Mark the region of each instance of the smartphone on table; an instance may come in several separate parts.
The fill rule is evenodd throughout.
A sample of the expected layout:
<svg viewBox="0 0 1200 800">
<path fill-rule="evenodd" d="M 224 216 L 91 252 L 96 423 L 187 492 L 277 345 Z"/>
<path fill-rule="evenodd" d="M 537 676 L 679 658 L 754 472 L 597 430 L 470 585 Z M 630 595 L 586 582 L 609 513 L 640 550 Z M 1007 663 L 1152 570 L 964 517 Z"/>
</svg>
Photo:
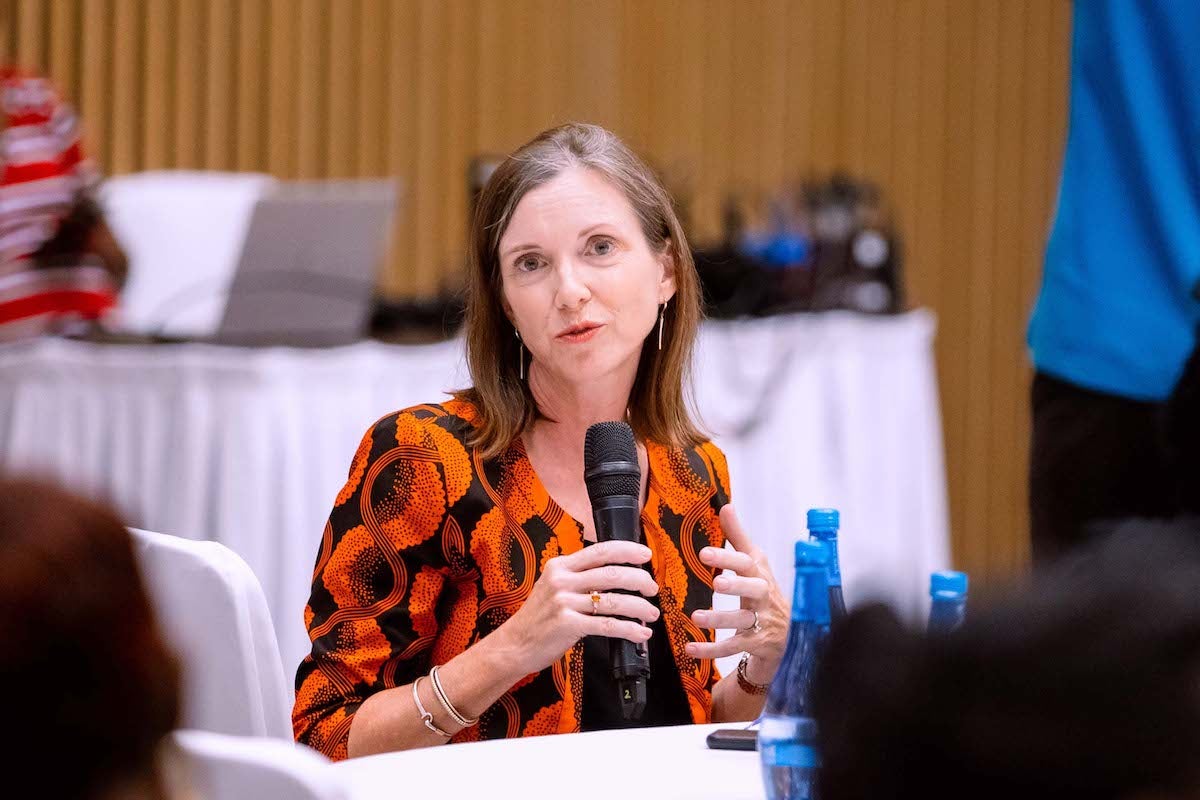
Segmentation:
<svg viewBox="0 0 1200 800">
<path fill-rule="evenodd" d="M 706 738 L 707 746 L 711 749 L 718 749 L 752 751 L 757 750 L 757 730 L 751 729 L 719 729 L 710 733 Z"/>
</svg>

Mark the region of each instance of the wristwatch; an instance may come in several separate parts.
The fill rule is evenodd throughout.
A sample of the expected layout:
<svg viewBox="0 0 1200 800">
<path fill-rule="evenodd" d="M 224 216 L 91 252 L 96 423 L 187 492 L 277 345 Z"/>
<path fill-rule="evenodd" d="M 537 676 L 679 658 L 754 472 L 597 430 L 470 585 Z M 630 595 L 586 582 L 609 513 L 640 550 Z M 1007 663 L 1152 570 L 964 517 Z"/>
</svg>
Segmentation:
<svg viewBox="0 0 1200 800">
<path fill-rule="evenodd" d="M 739 687 L 748 694 L 758 696 L 766 694 L 770 686 L 770 682 L 763 684 L 758 684 L 750 681 L 746 674 L 746 668 L 751 654 L 744 652 L 737 668 L 736 674 Z"/>
</svg>

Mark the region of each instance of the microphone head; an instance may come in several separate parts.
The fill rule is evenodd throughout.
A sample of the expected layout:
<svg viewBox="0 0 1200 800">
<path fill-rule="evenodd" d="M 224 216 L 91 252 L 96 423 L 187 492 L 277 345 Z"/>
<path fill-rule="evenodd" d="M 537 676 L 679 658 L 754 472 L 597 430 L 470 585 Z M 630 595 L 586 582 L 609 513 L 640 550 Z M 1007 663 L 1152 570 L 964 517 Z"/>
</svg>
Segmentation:
<svg viewBox="0 0 1200 800">
<path fill-rule="evenodd" d="M 584 454 L 585 482 L 591 503 L 596 503 L 598 499 L 621 495 L 637 498 L 640 493 L 641 474 L 632 430 L 627 423 L 619 421 L 595 423 L 586 432 Z"/>
</svg>

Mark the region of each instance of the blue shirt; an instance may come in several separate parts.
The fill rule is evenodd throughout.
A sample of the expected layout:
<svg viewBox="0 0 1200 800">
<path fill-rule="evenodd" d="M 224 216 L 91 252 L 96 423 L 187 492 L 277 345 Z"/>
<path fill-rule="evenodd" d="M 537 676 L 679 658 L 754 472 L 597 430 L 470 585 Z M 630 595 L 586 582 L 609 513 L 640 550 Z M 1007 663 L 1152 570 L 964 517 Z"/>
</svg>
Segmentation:
<svg viewBox="0 0 1200 800">
<path fill-rule="evenodd" d="M 1079 0 L 1075 1 L 1069 127 L 1056 217 L 1046 252 L 1043 282 L 1029 329 L 1029 342 L 1037 369 L 1086 388 L 1140 400 L 1160 401 L 1170 394 L 1195 343 L 1200 303 L 1192 294 L 1200 278 L 1200 3 L 1195 0 Z"/>
</svg>

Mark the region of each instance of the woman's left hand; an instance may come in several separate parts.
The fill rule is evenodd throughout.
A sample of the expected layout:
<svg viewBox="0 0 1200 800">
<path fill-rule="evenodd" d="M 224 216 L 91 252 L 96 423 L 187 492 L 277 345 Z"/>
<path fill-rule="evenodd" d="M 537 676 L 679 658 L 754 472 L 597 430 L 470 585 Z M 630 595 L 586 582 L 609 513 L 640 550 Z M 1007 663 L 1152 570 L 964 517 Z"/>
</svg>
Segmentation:
<svg viewBox="0 0 1200 800">
<path fill-rule="evenodd" d="M 735 574 L 718 574 L 713 582 L 716 592 L 741 597 L 740 610 L 720 611 L 715 609 L 699 610 L 693 613 L 692 619 L 699 627 L 711 629 L 736 629 L 735 635 L 718 642 L 694 642 L 687 645 L 687 653 L 693 657 L 707 659 L 728 656 L 744 651 L 751 655 L 746 669 L 748 679 L 757 683 L 769 683 L 782 659 L 790 617 L 790 612 L 763 552 L 754 545 L 741 526 L 732 505 L 728 504 L 721 509 L 719 520 L 727 541 L 734 549 L 704 547 L 699 554 L 701 562 L 718 570 L 727 570 Z"/>
</svg>

